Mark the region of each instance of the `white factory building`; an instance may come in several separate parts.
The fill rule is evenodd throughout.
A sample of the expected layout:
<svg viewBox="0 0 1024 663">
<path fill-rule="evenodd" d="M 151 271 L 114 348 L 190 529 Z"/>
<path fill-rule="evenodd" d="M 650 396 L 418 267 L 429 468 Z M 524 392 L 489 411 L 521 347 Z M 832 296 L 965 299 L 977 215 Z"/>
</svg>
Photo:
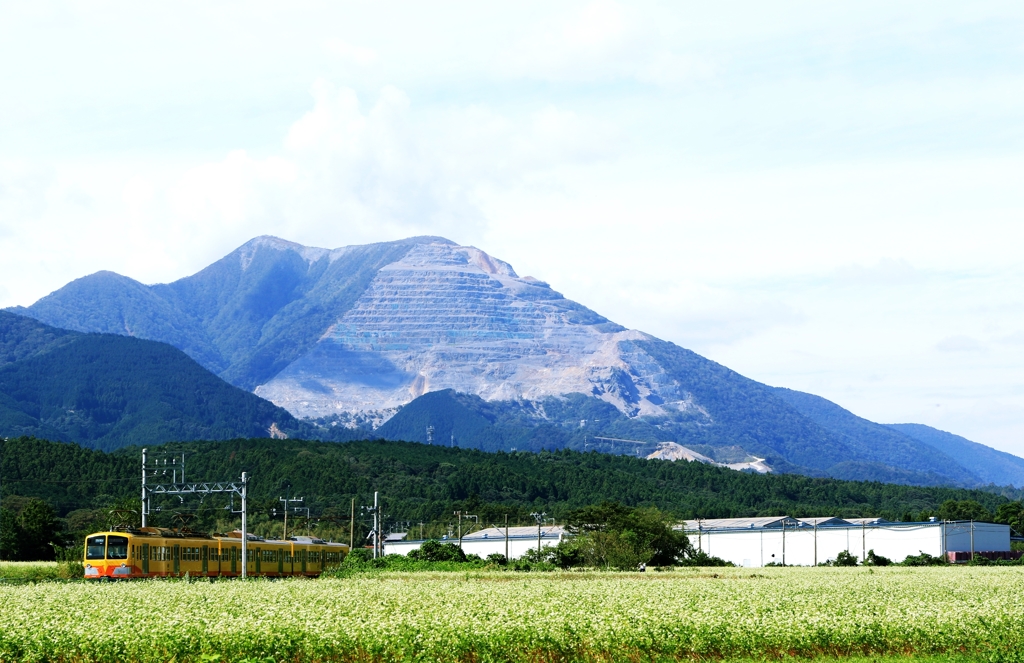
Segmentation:
<svg viewBox="0 0 1024 663">
<path fill-rule="evenodd" d="M 862 562 L 870 550 L 897 563 L 923 552 L 933 556 L 954 559 L 967 559 L 971 553 L 1001 553 L 1010 551 L 1010 528 L 1006 525 L 965 521 L 936 521 L 912 523 L 894 523 L 875 518 L 817 518 L 799 519 L 787 517 L 772 517 L 689 520 L 681 526 L 695 548 L 739 566 L 758 567 L 772 563 L 790 565 L 811 566 L 834 559 L 842 551 L 848 552 Z"/>
<path fill-rule="evenodd" d="M 550 526 L 492 527 L 466 534 L 461 538 L 461 546 L 466 555 L 475 554 L 483 558 L 495 553 L 505 555 L 509 559 L 517 559 L 532 549 L 557 546 L 567 535 L 563 527 L 555 525 Z M 400 535 L 391 535 L 384 542 L 384 554 L 397 554 L 406 555 L 411 551 L 419 548 L 425 541 L 421 540 L 406 540 Z M 441 543 L 460 543 L 458 537 L 442 538 Z"/>
</svg>

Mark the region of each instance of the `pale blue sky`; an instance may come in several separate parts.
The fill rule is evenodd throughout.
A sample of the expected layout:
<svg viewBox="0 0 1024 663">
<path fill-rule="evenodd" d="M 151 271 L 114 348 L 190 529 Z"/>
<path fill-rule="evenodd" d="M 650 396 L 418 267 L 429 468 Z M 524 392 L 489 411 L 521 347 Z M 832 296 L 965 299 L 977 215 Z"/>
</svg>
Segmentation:
<svg viewBox="0 0 1024 663">
<path fill-rule="evenodd" d="M 34 2 L 0 4 L 0 254 L 7 269 L 0 283 L 0 305 L 27 304 L 81 275 L 108 268 L 149 283 L 191 274 L 259 233 L 327 247 L 433 233 L 478 246 L 617 321 L 692 348 L 757 380 L 821 394 L 870 419 L 927 423 L 1024 455 L 1024 267 L 1020 258 L 1024 233 L 1024 8 L 1010 2 L 712 3 L 519 2 L 515 3 L 229 3 Z"/>
</svg>

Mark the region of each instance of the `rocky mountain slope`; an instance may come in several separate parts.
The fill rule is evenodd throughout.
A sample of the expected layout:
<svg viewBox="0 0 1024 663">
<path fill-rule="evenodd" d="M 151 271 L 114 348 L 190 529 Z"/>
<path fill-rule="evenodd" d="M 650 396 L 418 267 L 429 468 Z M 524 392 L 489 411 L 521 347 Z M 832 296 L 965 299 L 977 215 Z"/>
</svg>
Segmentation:
<svg viewBox="0 0 1024 663">
<path fill-rule="evenodd" d="M 883 478 L 905 482 L 973 485 L 982 479 L 957 459 L 899 431 L 824 415 L 794 396 L 753 381 L 699 355 L 639 331 L 628 330 L 559 294 L 543 281 L 517 275 L 511 266 L 475 248 L 432 237 L 330 250 L 306 247 L 271 237 L 258 237 L 197 274 L 170 283 L 147 286 L 107 271 L 79 279 L 19 312 L 60 328 L 137 336 L 171 343 L 232 384 L 251 390 L 300 417 L 314 419 L 335 429 L 361 429 L 390 438 L 422 440 L 431 425 L 438 439 L 453 437 L 485 449 L 574 447 L 640 454 L 642 444 L 673 441 L 699 451 L 736 447 L 776 470 L 850 478 Z M 600 441 L 601 437 L 638 441 L 633 445 Z"/>
</svg>

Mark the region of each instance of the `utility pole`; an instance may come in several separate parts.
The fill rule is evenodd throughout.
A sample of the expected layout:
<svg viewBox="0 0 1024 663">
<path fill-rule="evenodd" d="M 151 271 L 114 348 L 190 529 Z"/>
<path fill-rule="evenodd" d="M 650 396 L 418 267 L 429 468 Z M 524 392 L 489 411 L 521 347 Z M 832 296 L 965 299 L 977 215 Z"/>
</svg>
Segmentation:
<svg viewBox="0 0 1024 663">
<path fill-rule="evenodd" d="M 166 458 L 163 459 L 162 470 L 159 457 L 155 463 L 155 467 L 146 467 L 147 452 L 144 448 L 143 453 L 144 460 L 142 481 L 144 502 L 141 510 L 143 519 L 149 512 L 149 503 L 153 495 L 176 496 L 183 500 L 183 495 L 199 495 L 204 496 L 216 493 L 227 493 L 231 495 L 238 494 L 241 498 L 241 522 L 242 556 L 241 577 L 247 577 L 248 530 L 247 523 L 248 508 L 247 503 L 247 492 L 249 475 L 246 471 L 242 473 L 240 482 L 233 481 L 178 483 L 178 478 L 176 458 L 172 458 L 172 483 L 147 483 L 147 477 L 166 476 L 167 464 Z M 184 468 L 184 455 L 183 453 L 181 478 L 185 479 Z M 228 508 L 234 514 L 233 500 Z"/>
<path fill-rule="evenodd" d="M 462 524 L 461 526 L 462 518 L 462 511 L 460 510 L 454 512 L 458 519 L 458 536 L 459 546 L 461 550 L 462 544 Z"/>
<path fill-rule="evenodd" d="M 862 565 L 866 560 L 866 522 L 862 522 Z"/>
<path fill-rule="evenodd" d="M 504 517 L 505 533 L 505 556 L 507 562 L 509 558 L 509 535 L 508 514 L 506 513 Z"/>
<path fill-rule="evenodd" d="M 383 550 L 381 543 L 382 514 L 380 513 L 379 498 L 379 493 L 374 491 L 374 502 L 372 507 L 361 507 L 362 512 L 371 514 L 372 518 L 372 527 L 371 531 L 367 536 L 368 539 L 372 539 L 373 545 L 373 558 L 376 559 Z"/>
<path fill-rule="evenodd" d="M 247 492 L 248 474 L 244 471 L 241 476 L 241 504 L 242 512 L 241 516 L 242 544 L 241 577 L 246 579 L 247 575 L 248 542 L 247 521 Z M 184 459 L 183 461 L 183 475 L 184 473 Z"/>
<path fill-rule="evenodd" d="M 147 517 L 148 507 L 146 480 L 146 460 L 147 448 L 142 448 L 142 478 L 141 501 L 140 511 L 141 513 L 141 527 L 144 528 L 147 526 Z"/>
<path fill-rule="evenodd" d="M 0 506 L 2 506 L 2 476 L 0 476 Z M 6 551 L 0 549 L 0 560 L 2 560 L 4 555 Z M 4 449 L 6 452 L 6 444 L 9 438 L 5 437 L 3 439 L 4 445 Z M 2 468 L 2 454 L 0 454 L 0 468 Z M 2 520 L 0 520 L 0 527 L 2 527 Z M 2 535 L 2 529 L 0 529 L 0 535 Z"/>
<path fill-rule="evenodd" d="M 783 518 L 782 525 L 782 564 L 784 568 L 786 566 L 785 557 L 786 550 L 785 541 L 786 522 Z"/>
<path fill-rule="evenodd" d="M 818 523 L 815 519 L 814 528 L 814 566 L 816 567 L 818 564 L 817 537 L 818 529 Z"/>
<path fill-rule="evenodd" d="M 288 513 L 291 508 L 290 503 L 304 503 L 304 497 L 290 498 L 290 493 L 291 483 L 286 481 L 284 484 L 286 491 L 286 496 L 278 500 L 284 504 L 284 525 L 282 540 L 288 540 Z"/>
<path fill-rule="evenodd" d="M 529 515 L 535 518 L 538 527 L 537 534 L 537 549 L 538 561 L 540 561 L 541 548 L 542 526 L 546 513 L 542 512 L 540 513 L 534 512 Z"/>
<path fill-rule="evenodd" d="M 354 541 L 354 530 L 355 498 L 351 498 L 350 530 L 349 551 L 350 553 L 353 549 Z"/>
<path fill-rule="evenodd" d="M 975 553 L 975 541 L 974 537 L 975 529 L 975 524 L 972 518 L 970 524 L 971 528 L 970 533 L 971 531 L 971 560 L 973 561 Z"/>
</svg>

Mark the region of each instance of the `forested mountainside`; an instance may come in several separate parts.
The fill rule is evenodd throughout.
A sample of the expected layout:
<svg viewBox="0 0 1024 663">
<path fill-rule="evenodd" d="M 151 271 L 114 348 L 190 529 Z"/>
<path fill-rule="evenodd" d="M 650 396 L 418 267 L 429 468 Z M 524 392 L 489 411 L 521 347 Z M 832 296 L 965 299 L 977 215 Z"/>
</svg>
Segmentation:
<svg viewBox="0 0 1024 663">
<path fill-rule="evenodd" d="M 891 519 L 913 520 L 936 514 L 946 500 L 975 501 L 992 513 L 1009 499 L 989 491 L 854 482 L 792 475 L 758 475 L 695 463 L 649 460 L 591 452 L 493 453 L 412 443 L 373 441 L 336 443 L 262 439 L 237 440 L 183 443 L 163 447 L 150 452 L 186 452 L 189 481 L 237 479 L 244 470 L 251 474 L 250 494 L 256 511 L 278 508 L 285 482 L 291 483 L 291 495 L 301 495 L 313 513 L 346 513 L 352 497 L 364 505 L 379 490 L 391 521 L 429 522 L 448 519 L 454 510 L 469 511 L 492 523 L 511 513 L 513 521 L 527 521 L 530 511 L 544 511 L 556 518 L 571 509 L 612 499 L 628 505 L 652 505 L 683 518 L 769 515 L 818 516 L 881 516 Z M 107 453 L 31 438 L 10 438 L 2 443 L 0 461 L 4 494 L 44 498 L 63 515 L 78 509 L 95 509 L 139 494 L 140 449 L 133 448 Z M 169 502 L 168 514 L 177 507 Z"/>
<path fill-rule="evenodd" d="M 919 424 L 892 424 L 887 427 L 923 442 L 937 451 L 954 458 L 980 478 L 982 482 L 998 485 L 1011 485 L 1024 488 L 1024 459 L 977 443 L 957 435 Z"/>
<path fill-rule="evenodd" d="M 272 431 L 291 435 L 312 433 L 312 428 L 271 403 L 222 381 L 177 349 L 167 344 L 108 334 L 86 334 L 56 329 L 30 319 L 0 310 L 0 436 L 36 435 L 106 450 L 133 444 L 156 444 L 173 440 L 222 439 L 244 436 L 266 436 Z"/>
</svg>

